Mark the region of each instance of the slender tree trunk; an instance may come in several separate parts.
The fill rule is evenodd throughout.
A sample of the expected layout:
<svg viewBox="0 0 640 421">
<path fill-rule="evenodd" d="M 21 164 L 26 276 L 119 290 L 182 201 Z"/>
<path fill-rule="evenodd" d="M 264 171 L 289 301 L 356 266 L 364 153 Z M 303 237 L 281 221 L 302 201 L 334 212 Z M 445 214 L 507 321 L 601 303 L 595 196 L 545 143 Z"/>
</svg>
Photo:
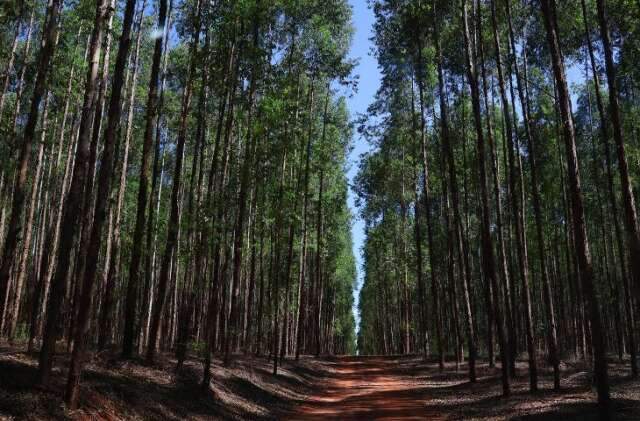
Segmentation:
<svg viewBox="0 0 640 421">
<path fill-rule="evenodd" d="M 127 61 L 131 43 L 131 30 L 135 9 L 135 0 L 127 0 L 125 8 L 123 26 L 112 82 L 112 90 L 109 107 L 103 155 L 99 173 L 94 218 L 91 230 L 82 282 L 82 291 L 75 326 L 75 344 L 71 359 L 65 397 L 65 401 L 71 409 L 75 409 L 78 403 L 80 375 L 84 364 L 84 352 L 89 325 L 93 287 L 97 274 L 103 226 L 106 220 L 108 203 L 114 166 L 115 147 L 122 107 L 121 101 Z"/>
<path fill-rule="evenodd" d="M 524 49 L 524 82 L 521 78 L 516 58 L 516 49 L 510 9 L 510 0 L 505 3 L 509 27 L 509 36 L 511 51 L 512 65 L 515 73 L 528 150 L 530 155 L 531 181 L 531 187 L 538 251 L 540 262 L 540 273 L 542 282 L 544 306 L 546 311 L 548 343 L 550 361 L 554 370 L 554 389 L 558 390 L 560 386 L 560 371 L 559 366 L 560 362 L 557 338 L 557 331 L 553 299 L 547 266 L 540 193 L 536 150 L 532 132 L 529 106 L 527 68 L 526 45 Z M 496 20 L 495 4 L 492 0 L 492 19 Z M 498 23 L 493 23 L 495 29 Z"/>
<path fill-rule="evenodd" d="M 43 109 L 43 116 L 42 120 L 40 144 L 38 148 L 38 155 L 35 172 L 32 183 L 30 201 L 26 220 L 24 236 L 22 246 L 21 256 L 19 260 L 19 266 L 16 273 L 15 300 L 9 316 L 8 331 L 8 337 L 13 338 L 16 326 L 19 316 L 22 292 L 27 270 L 27 266 L 29 259 L 33 230 L 34 219 L 38 196 L 40 191 L 39 187 L 44 157 L 48 124 L 48 112 L 50 97 L 47 93 Z"/>
<path fill-rule="evenodd" d="M 152 306 L 150 328 L 146 356 L 147 362 L 152 362 L 155 355 L 159 324 L 164 304 L 168 279 L 170 262 L 176 248 L 179 224 L 179 206 L 180 202 L 179 197 L 181 187 L 182 169 L 187 131 L 187 120 L 190 108 L 192 92 L 192 84 L 195 71 L 196 59 L 199 43 L 200 31 L 201 3 L 197 2 L 197 15 L 194 24 L 195 30 L 191 53 L 191 60 L 182 100 L 182 109 L 176 149 L 176 160 L 173 181 L 171 201 L 171 210 L 168 225 L 167 238 L 158 283 L 158 289 L 155 301 Z"/>
<path fill-rule="evenodd" d="M 233 253 L 233 268 L 231 294 L 230 313 L 229 318 L 230 328 L 228 331 L 234 339 L 239 336 L 237 315 L 238 297 L 240 293 L 240 283 L 244 236 L 245 232 L 244 227 L 247 199 L 247 190 L 249 187 L 249 179 L 251 168 L 253 161 L 253 154 L 254 148 L 252 143 L 255 142 L 251 133 L 252 129 L 252 121 L 254 101 L 254 96 L 256 88 L 256 75 L 254 70 L 252 73 L 248 97 L 248 131 L 244 149 L 244 158 L 240 174 L 240 188 L 238 196 L 238 202 L 235 226 L 234 252 Z M 230 361 L 230 340 L 228 336 L 225 342 L 225 348 L 224 362 L 227 366 Z M 258 22 L 254 22 L 254 48 L 258 48 Z"/>
<path fill-rule="evenodd" d="M 142 31 L 142 21 L 147 0 L 143 0 L 137 21 L 136 44 L 133 61 L 133 72 L 128 102 L 127 121 L 124 138 L 124 144 L 121 150 L 120 178 L 117 193 L 114 224 L 112 234 L 112 254 L 107 271 L 107 279 L 99 323 L 98 349 L 104 349 L 108 342 L 112 325 L 111 316 L 111 311 L 113 304 L 113 295 L 118 275 L 121 257 L 121 224 L 128 169 L 129 147 L 133 126 L 133 114 L 139 70 L 139 54 Z M 126 48 L 130 50 L 130 41 Z M 123 26 L 123 35 L 126 33 Z"/>
<path fill-rule="evenodd" d="M 565 73 L 564 64 L 558 36 L 557 23 L 555 12 L 555 0 L 540 0 L 543 17 L 552 58 L 552 65 L 558 93 L 560 110 L 562 117 L 562 121 L 568 167 L 570 194 L 572 209 L 572 221 L 574 229 L 574 238 L 578 263 L 583 290 L 588 307 L 591 324 L 594 355 L 594 370 L 598 395 L 598 400 L 603 418 L 609 418 L 610 399 L 606 353 L 606 346 L 604 342 L 600 307 L 594 283 L 594 276 L 587 234 L 582 191 L 578 166 L 574 127 L 569 94 Z"/>
<path fill-rule="evenodd" d="M 27 187 L 28 169 L 32 147 L 34 142 L 36 126 L 39 118 L 41 100 L 45 93 L 47 86 L 47 80 L 58 37 L 58 17 L 62 2 L 61 0 L 51 0 L 47 12 L 47 22 L 42 34 L 42 45 L 38 56 L 36 76 L 29 113 L 21 143 L 17 168 L 17 176 L 14 187 L 13 194 L 11 214 L 6 237 L 4 243 L 0 268 L 0 315 L 4 314 L 5 308 L 5 301 L 8 291 L 10 272 L 15 262 L 17 248 L 22 230 L 22 217 Z"/>
<path fill-rule="evenodd" d="M 420 112 L 420 146 L 422 166 L 422 184 L 425 218 L 427 229 L 427 244 L 429 253 L 430 271 L 432 286 L 433 301 L 436 329 L 436 334 L 438 343 L 439 359 L 439 366 L 441 370 L 444 368 L 444 356 L 442 346 L 442 335 L 439 317 L 438 288 L 439 282 L 436 275 L 436 270 L 437 266 L 436 261 L 433 231 L 433 223 L 431 213 L 431 196 L 429 182 L 429 174 L 428 155 L 426 133 L 424 82 L 423 67 L 422 40 L 420 37 L 418 45 L 419 50 L 418 59 L 418 81 Z M 424 347 L 426 351 L 426 337 L 420 339 L 425 341 Z M 425 324 L 425 335 L 426 333 L 426 322 Z"/>
<path fill-rule="evenodd" d="M 169 53 L 165 47 L 162 58 L 158 105 L 157 106 L 155 130 L 155 141 L 151 174 L 151 186 L 149 194 L 149 214 L 146 221 L 146 227 L 144 263 L 144 283 L 140 286 L 142 291 L 139 327 L 137 334 L 139 338 L 138 345 L 138 352 L 142 353 L 146 346 L 149 332 L 151 304 L 153 300 L 153 290 L 156 277 L 156 261 L 158 246 L 157 242 L 158 228 L 158 222 L 163 186 L 164 165 L 168 140 L 168 130 L 164 110 L 168 61 Z M 172 20 L 172 5 L 170 4 L 166 21 L 166 26 L 170 29 Z M 169 31 L 164 31 L 164 45 L 168 46 Z"/>
<path fill-rule="evenodd" d="M 527 251 L 526 231 L 523 223 L 524 219 L 524 214 L 519 202 L 520 192 L 517 185 L 517 179 L 522 170 L 516 161 L 514 156 L 517 152 L 509 104 L 505 87 L 505 82 L 503 74 L 501 46 L 499 38 L 495 13 L 495 6 L 492 1 L 492 8 L 493 38 L 496 55 L 496 63 L 498 78 L 507 142 L 510 175 L 509 179 L 510 183 L 511 201 L 518 253 L 518 262 L 522 284 L 522 294 L 525 313 L 525 326 L 527 345 L 529 369 L 530 391 L 537 391 L 538 385 L 536 347 L 533 329 L 533 320 L 529 276 L 529 265 Z M 482 41 L 480 41 L 480 49 L 483 55 Z M 482 33 L 480 24 L 478 33 Z M 483 22 L 480 16 L 477 21 Z M 489 138 L 492 133 L 489 129 Z M 484 72 L 484 61 L 483 63 L 483 74 Z"/>
<path fill-rule="evenodd" d="M 280 284 L 279 286 L 280 271 L 282 226 L 284 217 L 282 207 L 279 208 L 278 215 L 278 219 L 276 223 L 275 247 L 277 247 L 272 275 L 273 279 L 272 288 L 273 327 L 273 336 L 272 341 L 273 347 L 272 351 L 273 361 L 273 376 L 278 374 L 279 349 L 280 343 L 279 329 L 280 307 Z M 284 193 L 285 178 L 287 169 L 287 149 L 283 151 L 280 167 L 280 174 L 278 198 L 278 204 L 282 201 Z"/>
<path fill-rule="evenodd" d="M 490 227 L 490 214 L 487 183 L 486 178 L 485 153 L 485 144 L 482 126 L 482 120 L 480 102 L 480 94 L 474 57 L 470 37 L 467 15 L 466 0 L 463 0 L 462 8 L 463 30 L 465 45 L 467 75 L 471 92 L 475 126 L 477 138 L 477 149 L 479 173 L 479 185 L 481 193 L 481 214 L 482 222 L 481 226 L 482 260 L 483 271 L 485 278 L 490 280 L 493 287 L 497 289 L 497 283 L 492 241 Z M 471 360 L 476 358 L 475 341 L 475 334 L 472 323 L 468 326 L 470 339 L 469 357 L 471 366 Z M 506 397 L 509 393 L 508 383 L 503 380 L 503 393 Z M 467 314 L 472 315 L 468 304 Z"/>
<path fill-rule="evenodd" d="M 306 275 L 307 247 L 307 217 L 308 207 L 309 185 L 310 166 L 312 149 L 312 137 L 310 132 L 308 138 L 306 149 L 304 179 L 303 202 L 302 233 L 301 248 L 299 264 L 298 291 L 298 299 L 296 323 L 296 336 L 295 358 L 299 359 L 302 336 L 302 330 L 300 327 L 302 320 L 303 311 L 306 311 L 307 302 L 304 287 Z M 323 118 L 322 138 L 321 144 L 325 144 L 326 136 L 327 114 L 330 97 L 330 87 L 327 83 L 327 92 L 324 105 Z M 319 171 L 323 172 L 323 168 Z"/>
<path fill-rule="evenodd" d="M 74 335 L 82 293 L 82 288 L 87 256 L 92 228 L 94 212 L 94 188 L 103 113 L 106 91 L 106 85 L 108 77 L 112 36 L 111 35 L 112 30 L 114 5 L 113 0 L 109 0 L 109 5 L 105 4 L 105 15 L 103 19 L 108 23 L 104 29 L 106 36 L 104 43 L 103 66 L 97 84 L 98 88 L 95 101 L 95 109 L 93 113 L 93 123 L 91 129 L 91 141 L 89 151 L 89 160 L 86 180 L 84 184 L 84 195 L 82 207 L 82 214 L 80 236 L 77 248 L 77 254 L 73 278 L 75 287 L 69 326 L 68 344 L 73 346 L 75 339 Z"/>
<path fill-rule="evenodd" d="M 88 178 L 91 123 L 96 104 L 99 60 L 100 61 L 102 37 L 104 33 L 104 22 L 107 12 L 107 0 L 100 0 L 96 5 L 96 12 L 89 50 L 89 66 L 87 72 L 84 96 L 73 175 L 68 195 L 63 212 L 62 229 L 57 258 L 57 266 L 52 283 L 47 306 L 46 328 L 44 332 L 42 348 L 40 353 L 38 378 L 40 383 L 44 384 L 48 383 L 51 372 L 61 310 L 62 301 L 65 295 L 67 278 L 70 271 L 71 254 L 78 228 L 78 217 L 81 213 L 83 198 L 83 189 Z"/>
<path fill-rule="evenodd" d="M 224 141 L 224 146 L 221 146 L 221 142 L 226 112 L 228 125 L 233 116 L 235 92 L 237 87 L 236 60 L 236 39 L 231 42 L 226 63 L 224 82 L 224 92 L 219 107 L 213 155 L 209 172 L 209 177 L 205 202 L 207 207 L 216 217 L 211 223 L 206 224 L 201 246 L 204 250 L 206 240 L 209 236 L 209 233 L 213 233 L 215 238 L 212 245 L 213 257 L 213 267 L 207 307 L 205 343 L 205 360 L 203 366 L 203 380 L 200 386 L 205 389 L 209 389 L 210 379 L 211 354 L 215 349 L 217 326 L 216 318 L 218 307 L 218 298 L 220 271 L 221 247 L 222 236 L 220 232 L 224 211 L 221 203 L 213 204 L 213 191 L 217 175 L 218 186 L 217 193 L 221 200 L 224 196 L 222 191 L 224 184 L 224 175 L 226 171 L 226 166 L 228 150 L 228 129 Z M 218 175 L 218 157 L 221 148 L 224 149 L 222 160 L 224 167 L 222 174 Z"/>
<path fill-rule="evenodd" d="M 148 92 L 147 105 L 145 120 L 145 127 L 137 202 L 136 220 L 133 238 L 133 248 L 131 254 L 131 260 L 129 268 L 129 278 L 125 303 L 125 317 L 122 348 L 122 356 L 128 358 L 132 356 L 136 331 L 136 310 L 138 299 L 137 291 L 139 287 L 140 267 L 145 224 L 145 218 L 148 200 L 148 195 L 154 126 L 158 110 L 158 87 L 160 66 L 163 52 L 164 36 L 158 36 L 155 41 Z M 158 28 L 164 32 L 168 30 L 166 26 L 168 9 L 167 0 L 159 0 Z"/>
<path fill-rule="evenodd" d="M 613 130 L 613 136 L 616 147 L 624 213 L 625 229 L 627 236 L 627 244 L 629 251 L 629 258 L 635 291 L 636 300 L 640 300 L 640 235 L 638 231 L 638 226 L 634 194 L 632 189 L 626 155 L 618 93 L 618 86 L 608 23 L 608 18 L 605 6 L 605 0 L 596 0 L 598 14 L 597 12 L 604 53 L 605 65 L 609 95 L 609 115 Z M 638 376 L 638 370 L 636 366 L 633 374 L 634 378 Z"/>
<path fill-rule="evenodd" d="M 13 41 L 9 55 L 9 59 L 4 72 L 4 80 L 1 94 L 0 95 L 0 122 L 2 119 L 6 96 L 8 90 L 15 61 L 16 54 L 20 33 L 21 25 L 19 21 L 17 21 Z M 27 38 L 30 38 L 33 25 L 36 7 L 33 7 L 31 12 L 29 24 L 27 31 Z M 25 52 L 28 52 L 28 48 L 25 48 Z M 26 62 L 26 55 L 25 60 Z"/>
<path fill-rule="evenodd" d="M 320 325 L 322 314 L 322 293 L 323 289 L 322 280 L 322 264 L 323 242 L 323 203 L 324 181 L 324 172 L 321 170 L 320 177 L 320 181 L 318 197 L 317 226 L 317 231 L 316 235 L 317 241 L 316 251 L 315 276 L 316 289 L 315 298 L 315 311 L 316 311 L 314 323 L 315 327 L 315 352 L 316 356 L 319 356 L 321 352 L 321 338 Z"/>
<path fill-rule="evenodd" d="M 636 300 L 640 299 L 640 236 L 638 229 L 637 217 L 634 194 L 631 184 L 625 148 L 616 74 L 616 69 L 614 61 L 608 25 L 608 19 L 604 0 L 597 0 L 597 11 L 605 59 L 605 65 L 609 95 L 609 115 L 613 129 L 613 136 L 615 143 L 622 194 L 625 228 L 629 253 L 629 260 Z M 627 310 L 630 334 L 628 335 L 632 377 L 638 378 L 638 367 L 634 334 L 635 330 L 635 323 L 630 310 Z M 630 286 L 627 277 L 625 281 L 625 295 L 629 295 Z M 630 308 L 630 298 L 625 297 L 626 307 Z M 608 137 L 604 137 L 603 141 L 608 149 Z M 603 134 L 606 134 L 606 125 L 603 119 Z M 590 40 L 588 40 L 590 54 L 593 58 Z M 602 104 L 599 104 L 599 112 L 603 116 Z M 597 76 L 594 72 L 594 80 L 598 81 Z M 588 26 L 585 14 L 585 26 Z M 621 262 L 624 255 L 621 254 Z"/>
</svg>

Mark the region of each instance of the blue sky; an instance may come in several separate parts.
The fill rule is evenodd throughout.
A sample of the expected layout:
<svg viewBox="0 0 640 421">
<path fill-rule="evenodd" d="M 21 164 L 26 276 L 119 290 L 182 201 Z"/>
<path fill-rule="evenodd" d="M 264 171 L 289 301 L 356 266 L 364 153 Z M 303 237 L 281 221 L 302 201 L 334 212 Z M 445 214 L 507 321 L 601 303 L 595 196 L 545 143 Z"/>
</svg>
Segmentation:
<svg viewBox="0 0 640 421">
<path fill-rule="evenodd" d="M 373 11 L 368 8 L 366 0 L 348 0 L 353 8 L 353 23 L 355 31 L 350 57 L 359 59 L 359 64 L 355 71 L 360 77 L 359 81 L 358 92 L 347 100 L 352 118 L 356 117 L 358 113 L 364 113 L 372 101 L 380 83 L 380 75 L 376 59 L 369 54 L 373 45 L 370 40 L 374 19 Z M 362 284 L 362 262 L 361 249 L 364 242 L 364 224 L 357 216 L 357 210 L 354 204 L 354 192 L 349 190 L 348 204 L 355 218 L 352 228 L 353 245 L 358 269 L 357 287 L 354 291 L 355 302 L 354 307 L 357 326 L 359 326 L 359 319 L 357 311 L 357 306 L 360 288 Z M 355 132 L 354 137 L 354 148 L 350 156 L 350 168 L 348 174 L 349 181 L 352 182 L 357 173 L 359 156 L 370 148 L 368 143 Z"/>
</svg>

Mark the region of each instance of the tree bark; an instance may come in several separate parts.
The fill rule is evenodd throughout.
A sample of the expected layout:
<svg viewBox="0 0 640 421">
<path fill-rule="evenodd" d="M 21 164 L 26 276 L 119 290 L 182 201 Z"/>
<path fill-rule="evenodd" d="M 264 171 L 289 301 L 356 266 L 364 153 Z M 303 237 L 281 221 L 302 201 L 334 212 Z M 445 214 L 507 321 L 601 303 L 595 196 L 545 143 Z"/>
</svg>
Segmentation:
<svg viewBox="0 0 640 421">
<path fill-rule="evenodd" d="M 515 226 L 516 243 L 518 251 L 518 263 L 522 285 L 522 294 L 525 313 L 525 326 L 528 356 L 530 391 L 537 391 L 538 385 L 536 347 L 533 330 L 533 320 L 529 276 L 529 265 L 527 251 L 526 231 L 523 223 L 524 219 L 524 213 L 519 201 L 521 193 L 516 182 L 522 170 L 516 161 L 514 154 L 519 153 L 516 148 L 515 136 L 505 85 L 505 80 L 503 75 L 501 46 L 497 26 L 497 20 L 495 14 L 495 6 L 492 0 L 492 14 L 493 38 L 495 50 L 498 78 L 507 143 L 510 175 L 509 179 L 511 196 L 512 216 Z M 480 40 L 480 51 L 484 51 Z M 479 32 L 483 33 L 480 25 Z M 477 21 L 482 21 L 480 16 Z"/>
<path fill-rule="evenodd" d="M 17 169 L 17 177 L 15 182 L 10 219 L 4 243 L 0 268 L 0 315 L 4 313 L 5 300 L 8 290 L 10 272 L 15 260 L 17 248 L 22 230 L 22 216 L 27 188 L 28 168 L 32 147 L 34 142 L 36 126 L 39 118 L 41 100 L 45 93 L 47 86 L 47 79 L 51 66 L 51 62 L 57 42 L 58 34 L 58 16 L 60 12 L 62 0 L 51 0 L 47 12 L 47 21 L 42 34 L 42 45 L 38 56 L 36 77 L 31 102 L 30 109 L 20 147 Z"/>
<path fill-rule="evenodd" d="M 121 150 L 120 180 L 117 195 L 115 211 L 115 219 L 112 234 L 112 254 L 107 271 L 107 278 L 103 303 L 100 310 L 98 349 L 103 350 L 109 340 L 112 323 L 111 318 L 111 312 L 113 304 L 113 294 L 119 272 L 121 257 L 121 229 L 122 211 L 125 197 L 128 168 L 129 148 L 133 125 L 133 114 L 139 70 L 139 54 L 142 31 L 142 21 L 147 0 L 143 0 L 142 6 L 138 12 L 136 44 L 133 60 L 133 72 L 129 97 L 128 101 L 127 122 L 124 138 L 124 144 Z"/>
<path fill-rule="evenodd" d="M 516 57 L 515 38 L 512 23 L 510 7 L 510 0 L 507 0 L 506 8 L 509 30 L 509 36 L 513 69 L 515 73 L 528 150 L 530 155 L 531 187 L 538 251 L 540 262 L 540 273 L 542 282 L 544 306 L 546 311 L 549 355 L 554 372 L 554 390 L 560 390 L 560 360 L 558 348 L 557 333 L 553 297 L 547 266 L 540 193 L 536 149 L 532 133 L 528 89 L 526 45 L 524 51 L 524 82 L 521 78 Z M 492 16 L 495 16 L 495 5 L 492 1 Z"/>
<path fill-rule="evenodd" d="M 634 194 L 630 178 L 624 140 L 621 113 L 618 96 L 618 86 L 611 42 L 608 25 L 608 19 L 606 11 L 605 0 L 596 0 L 597 11 L 605 59 L 605 65 L 609 95 L 609 115 L 613 129 L 613 136 L 616 146 L 616 150 L 621 187 L 624 213 L 625 229 L 627 237 L 627 245 L 629 252 L 629 262 L 635 291 L 636 301 L 640 300 L 640 234 L 638 228 L 637 215 Z M 630 333 L 629 338 L 632 378 L 638 378 L 638 367 L 634 334 Z M 629 327 L 631 332 L 635 332 L 635 322 L 629 313 Z M 608 142 L 608 138 L 604 138 L 603 142 Z M 625 289 L 630 288 L 626 284 Z M 627 297 L 626 301 L 630 301 Z"/>
<path fill-rule="evenodd" d="M 182 109 L 176 149 L 176 160 L 173 179 L 171 202 L 171 209 L 168 224 L 167 238 L 158 281 L 158 290 L 151 312 L 151 318 L 149 336 L 146 355 L 147 362 L 152 362 L 155 356 L 157 338 L 160 319 L 166 297 L 166 291 L 168 279 L 170 262 L 176 246 L 179 226 L 180 202 L 179 198 L 182 178 L 182 169 L 187 131 L 187 120 L 191 104 L 192 86 L 195 70 L 200 33 L 201 3 L 197 1 L 197 14 L 194 25 L 195 29 L 191 53 L 190 65 L 182 99 Z"/>
<path fill-rule="evenodd" d="M 574 127 L 570 100 L 563 59 L 558 34 L 554 0 L 540 0 L 541 8 L 551 54 L 553 71 L 556 82 L 565 144 L 565 151 L 568 167 L 568 177 L 571 202 L 573 231 L 579 270 L 586 303 L 588 307 L 591 324 L 594 355 L 594 371 L 600 409 L 603 418 L 609 418 L 610 399 L 606 353 L 606 345 L 604 341 L 600 307 L 594 283 L 594 276 L 587 234 L 582 191 L 577 156 Z"/>
<path fill-rule="evenodd" d="M 436 275 L 436 261 L 433 231 L 433 223 L 431 213 L 431 196 L 429 182 L 428 152 L 426 134 L 425 105 L 424 91 L 425 91 L 423 69 L 423 51 L 422 39 L 419 37 L 418 48 L 418 81 L 420 112 L 420 145 L 422 177 L 422 186 L 423 204 L 427 229 L 427 242 L 430 266 L 430 274 L 432 285 L 433 313 L 435 318 L 436 330 L 436 338 L 438 342 L 438 353 L 440 370 L 444 369 L 444 357 L 442 343 L 442 328 L 440 324 L 438 296 L 439 282 Z M 420 339 L 424 344 L 425 356 L 427 347 L 426 334 L 426 321 L 423 316 L 423 332 L 420 333 L 426 337 Z M 416 231 L 417 238 L 420 233 Z M 415 224 L 419 224 L 417 218 Z M 416 202 L 416 213 L 418 206 Z"/>
<path fill-rule="evenodd" d="M 486 178 L 485 153 L 485 142 L 482 127 L 482 122 L 480 102 L 480 94 L 473 51 L 471 43 L 468 21 L 466 0 L 463 0 L 462 7 L 463 32 L 465 47 L 466 69 L 471 93 L 477 142 L 477 149 L 479 177 L 479 185 L 481 193 L 481 214 L 482 222 L 481 226 L 482 262 L 484 277 L 490 280 L 491 284 L 497 289 L 497 283 L 492 241 L 490 229 L 490 214 L 487 183 Z M 469 300 L 465 296 L 469 343 L 469 354 L 470 380 L 475 382 L 476 341 Z M 503 393 L 506 397 L 509 393 L 508 386 L 503 380 Z M 468 297 L 468 285 L 463 293 Z"/>
<path fill-rule="evenodd" d="M 124 18 L 112 83 L 112 90 L 109 107 L 103 154 L 98 179 L 98 187 L 93 222 L 91 230 L 82 282 L 82 291 L 75 326 L 75 344 L 71 359 L 66 389 L 65 400 L 70 409 L 75 409 L 78 403 L 80 375 L 84 364 L 84 355 L 89 324 L 93 287 L 97 274 L 103 226 L 106 220 L 108 203 L 114 166 L 115 147 L 122 107 L 121 101 L 127 61 L 131 43 L 131 30 L 135 8 L 135 0 L 127 0 L 124 14 Z M 106 6 L 107 1 L 103 0 L 102 8 Z"/>
<path fill-rule="evenodd" d="M 19 260 L 19 266 L 16 274 L 15 297 L 14 304 L 9 315 L 8 332 L 8 337 L 13 338 L 20 311 L 22 291 L 26 275 L 27 267 L 31 245 L 35 212 L 37 204 L 37 200 L 40 190 L 40 181 L 44 158 L 47 131 L 48 127 L 48 111 L 50 98 L 47 94 L 43 108 L 43 116 L 42 120 L 40 144 L 38 148 L 38 155 L 35 172 L 32 183 L 30 201 L 26 220 L 25 232 L 22 247 L 21 256 Z"/>
<path fill-rule="evenodd" d="M 131 260 L 129 268 L 129 278 L 125 303 L 125 317 L 122 348 L 122 357 L 130 358 L 133 352 L 136 333 L 136 310 L 138 299 L 137 293 L 140 274 L 140 265 L 142 257 L 142 251 L 148 195 L 154 126 L 158 109 L 158 86 L 160 66 L 163 52 L 164 36 L 158 36 L 155 41 L 149 83 L 146 114 L 145 119 L 145 127 L 137 202 L 136 220 L 133 238 L 133 248 L 131 254 Z M 166 24 L 167 20 L 167 0 L 159 0 L 159 11 L 157 28 L 167 32 Z"/>
</svg>

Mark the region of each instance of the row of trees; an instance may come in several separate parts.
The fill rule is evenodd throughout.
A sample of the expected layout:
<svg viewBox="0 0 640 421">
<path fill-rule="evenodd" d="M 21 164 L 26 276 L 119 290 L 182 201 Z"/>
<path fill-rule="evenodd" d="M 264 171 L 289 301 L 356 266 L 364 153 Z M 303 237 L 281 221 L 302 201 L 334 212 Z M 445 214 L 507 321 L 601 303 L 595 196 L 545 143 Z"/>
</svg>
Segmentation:
<svg viewBox="0 0 640 421">
<path fill-rule="evenodd" d="M 553 0 L 465 0 L 450 2 L 434 0 L 373 1 L 376 18 L 374 41 L 383 76 L 382 85 L 360 128 L 375 148 L 363 157 L 356 185 L 367 234 L 364 250 L 364 283 L 360 297 L 361 328 L 358 339 L 360 353 L 420 353 L 436 355 L 442 368 L 448 355 L 455 354 L 456 365 L 467 357 L 470 381 L 476 381 L 476 362 L 481 353 L 491 364 L 500 356 L 504 396 L 509 394 L 517 356 L 526 351 L 531 391 L 538 389 L 540 364 L 553 367 L 555 389 L 560 387 L 560 360 L 575 357 L 593 361 L 599 401 L 605 413 L 610 402 L 607 366 L 609 352 L 626 359 L 631 376 L 638 377 L 637 347 L 640 288 L 640 243 L 634 197 L 637 185 L 640 123 L 638 119 L 640 70 L 634 61 L 639 53 L 637 27 L 640 17 L 640 5 L 630 1 L 580 0 L 557 3 Z"/>
<path fill-rule="evenodd" d="M 151 363 L 159 350 L 172 350 L 180 368 L 191 350 L 203 357 L 203 387 L 209 388 L 212 354 L 219 354 L 227 364 L 238 351 L 272 356 L 274 374 L 283 358 L 308 353 L 350 353 L 355 347 L 354 321 L 351 309 L 355 267 L 352 251 L 345 168 L 352 132 L 343 94 L 353 83 L 347 53 L 351 38 L 350 9 L 345 1 L 173 0 L 104 0 L 20 2 L 3 9 L 1 25 L 0 170 L 0 336 L 14 341 L 27 340 L 29 350 L 39 350 L 38 381 L 49 383 L 57 349 L 64 346 L 71 353 L 65 401 L 72 408 L 78 405 L 78 386 L 88 351 L 114 347 L 126 358 L 141 354 Z"/>
</svg>

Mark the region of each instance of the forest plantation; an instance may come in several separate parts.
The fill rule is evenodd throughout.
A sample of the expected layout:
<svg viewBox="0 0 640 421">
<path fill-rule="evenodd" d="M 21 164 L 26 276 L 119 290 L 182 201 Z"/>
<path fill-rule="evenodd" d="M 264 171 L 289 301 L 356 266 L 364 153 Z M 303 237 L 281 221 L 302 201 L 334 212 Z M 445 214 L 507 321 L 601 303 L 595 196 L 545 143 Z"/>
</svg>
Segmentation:
<svg viewBox="0 0 640 421">
<path fill-rule="evenodd" d="M 4 0 L 0 2 L 0 420 L 120 419 L 203 420 L 640 420 L 640 229 L 636 200 L 640 193 L 640 0 Z"/>
</svg>

